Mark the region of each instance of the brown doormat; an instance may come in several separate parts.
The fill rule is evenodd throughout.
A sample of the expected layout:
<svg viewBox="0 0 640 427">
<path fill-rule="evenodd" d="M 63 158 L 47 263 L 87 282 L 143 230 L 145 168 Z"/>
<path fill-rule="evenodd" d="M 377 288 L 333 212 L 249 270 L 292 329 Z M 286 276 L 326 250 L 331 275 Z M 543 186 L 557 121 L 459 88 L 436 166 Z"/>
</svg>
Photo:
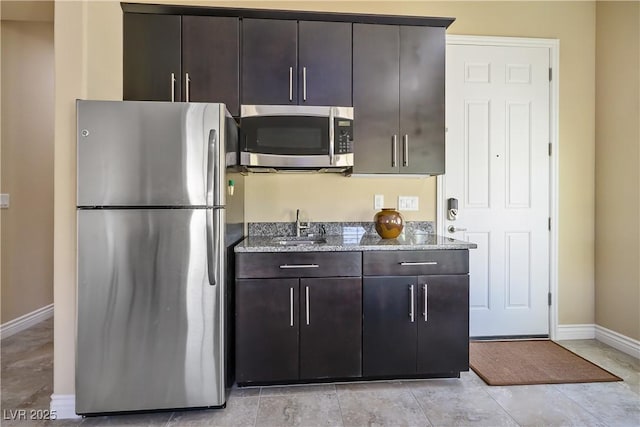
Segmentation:
<svg viewBox="0 0 640 427">
<path fill-rule="evenodd" d="M 619 381 L 623 380 L 552 341 L 546 340 L 523 340 L 521 341 L 480 341 L 470 342 L 469 355 L 471 368 L 489 385 L 503 386 L 510 385 L 550 384 Z"/>
</svg>

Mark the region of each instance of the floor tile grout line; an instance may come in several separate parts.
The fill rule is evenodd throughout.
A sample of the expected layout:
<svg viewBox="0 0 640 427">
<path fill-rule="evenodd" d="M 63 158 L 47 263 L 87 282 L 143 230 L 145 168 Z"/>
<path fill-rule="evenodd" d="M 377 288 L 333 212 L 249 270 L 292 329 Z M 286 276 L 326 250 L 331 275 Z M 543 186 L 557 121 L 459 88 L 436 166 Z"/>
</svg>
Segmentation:
<svg viewBox="0 0 640 427">
<path fill-rule="evenodd" d="M 415 401 L 416 401 L 424 416 L 430 426 L 434 426 L 435 425 L 430 419 L 427 414 L 425 409 L 418 398 L 415 395 L 412 388 L 407 385 L 407 384 L 403 382 L 403 386 L 408 390 L 413 397 Z"/>
<path fill-rule="evenodd" d="M 257 421 L 260 407 L 262 394 L 263 387 L 261 387 L 259 388 L 258 397 L 258 401 L 256 407 L 254 419 L 254 427 L 258 426 L 257 425 Z"/>
<path fill-rule="evenodd" d="M 340 401 L 340 397 L 338 391 L 338 387 L 335 383 L 334 385 L 335 393 L 338 404 L 339 409 L 340 413 L 340 417 L 342 422 L 342 426 L 345 427 L 346 427 L 346 423 L 344 417 L 342 409 L 342 405 Z"/>
<path fill-rule="evenodd" d="M 490 387 L 494 387 L 495 386 L 486 385 L 486 389 L 482 390 L 502 409 L 517 426 L 524 427 L 523 425 L 519 423 L 513 415 L 496 399 L 494 397 L 489 391 Z"/>
<path fill-rule="evenodd" d="M 559 386 L 558 384 L 552 384 L 553 388 L 563 396 L 573 402 L 580 408 L 587 413 L 591 415 L 596 419 L 601 422 L 606 426 L 609 426 L 608 422 L 598 416 L 598 414 L 591 411 L 587 408 L 586 408 L 581 404 L 563 391 Z"/>
<path fill-rule="evenodd" d="M 170 425 L 171 420 L 172 420 L 176 413 L 177 412 L 172 412 L 168 419 L 164 425 L 164 427 L 169 427 Z"/>
</svg>

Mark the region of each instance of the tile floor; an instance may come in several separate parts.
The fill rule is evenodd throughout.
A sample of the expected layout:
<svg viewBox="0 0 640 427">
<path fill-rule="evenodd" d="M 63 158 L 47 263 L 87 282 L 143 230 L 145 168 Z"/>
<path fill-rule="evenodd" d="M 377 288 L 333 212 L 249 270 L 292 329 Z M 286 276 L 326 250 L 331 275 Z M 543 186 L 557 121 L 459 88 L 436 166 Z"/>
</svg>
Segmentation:
<svg viewBox="0 0 640 427">
<path fill-rule="evenodd" d="M 103 417 L 45 422 L 11 420 L 11 412 L 20 409 L 48 409 L 52 385 L 52 321 L 48 320 L 1 342 L 1 426 L 172 426 L 304 426 L 519 426 L 640 426 L 640 361 L 594 340 L 560 342 L 566 347 L 623 378 L 625 382 L 501 387 L 489 387 L 471 371 L 462 374 L 460 379 L 380 382 L 305 386 L 232 389 L 225 410 L 186 411 L 136 415 Z"/>
</svg>

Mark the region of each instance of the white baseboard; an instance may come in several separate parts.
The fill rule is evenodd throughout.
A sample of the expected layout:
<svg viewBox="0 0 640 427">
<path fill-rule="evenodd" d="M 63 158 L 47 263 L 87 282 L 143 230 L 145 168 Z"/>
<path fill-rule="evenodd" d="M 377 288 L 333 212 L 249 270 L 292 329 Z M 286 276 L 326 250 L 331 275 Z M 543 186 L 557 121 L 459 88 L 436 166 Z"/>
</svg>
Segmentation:
<svg viewBox="0 0 640 427">
<path fill-rule="evenodd" d="M 633 339 L 598 325 L 595 325 L 595 339 L 621 351 L 634 357 L 640 360 L 640 341 Z"/>
<path fill-rule="evenodd" d="M 50 408 L 53 415 L 54 413 L 57 419 L 76 419 L 81 418 L 75 411 L 75 395 L 68 395 L 52 394 L 51 397 L 51 401 Z"/>
<path fill-rule="evenodd" d="M 555 340 L 569 340 L 592 339 L 596 339 L 596 334 L 595 329 L 596 325 L 592 324 L 570 324 L 568 325 L 558 325 L 554 339 Z"/>
<path fill-rule="evenodd" d="M 44 307 L 43 307 L 0 325 L 0 339 L 6 338 L 27 329 L 43 321 L 52 317 L 54 313 L 54 304 L 50 304 Z"/>
<path fill-rule="evenodd" d="M 554 340 L 567 340 L 594 339 L 608 345 L 634 357 L 640 359 L 640 341 L 631 338 L 596 324 L 576 324 L 572 325 L 559 325 L 555 335 Z"/>
</svg>

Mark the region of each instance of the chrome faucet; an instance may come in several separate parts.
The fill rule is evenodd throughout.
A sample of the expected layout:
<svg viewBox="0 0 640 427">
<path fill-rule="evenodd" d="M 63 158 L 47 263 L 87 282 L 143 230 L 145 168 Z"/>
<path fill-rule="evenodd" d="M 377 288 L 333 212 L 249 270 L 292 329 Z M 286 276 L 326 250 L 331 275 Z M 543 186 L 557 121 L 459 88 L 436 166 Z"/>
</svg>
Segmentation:
<svg viewBox="0 0 640 427">
<path fill-rule="evenodd" d="M 299 218 L 300 212 L 299 208 L 296 211 L 296 220 L 295 224 L 296 228 L 296 236 L 299 237 L 301 236 L 301 231 L 304 230 L 308 230 L 309 228 L 309 222 L 301 222 Z M 308 233 L 308 231 L 305 232 Z"/>
</svg>

